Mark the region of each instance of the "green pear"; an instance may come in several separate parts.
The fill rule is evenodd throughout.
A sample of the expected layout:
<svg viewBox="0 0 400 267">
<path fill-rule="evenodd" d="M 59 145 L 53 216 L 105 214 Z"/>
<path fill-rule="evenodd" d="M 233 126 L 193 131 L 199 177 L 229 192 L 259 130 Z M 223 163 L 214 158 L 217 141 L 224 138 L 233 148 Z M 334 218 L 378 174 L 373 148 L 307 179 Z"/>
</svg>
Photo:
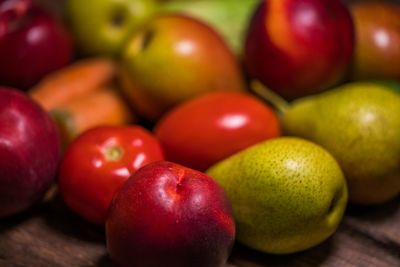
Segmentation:
<svg viewBox="0 0 400 267">
<path fill-rule="evenodd" d="M 215 29 L 218 33 L 222 35 L 232 50 L 239 56 L 241 55 L 243 46 L 244 38 L 250 19 L 257 5 L 261 4 L 260 0 L 204 0 L 179 1 L 169 1 L 161 5 L 160 9 L 169 12 L 179 12 L 187 15 L 192 16 L 205 22 Z"/>
<path fill-rule="evenodd" d="M 400 93 L 400 82 L 393 80 L 375 80 L 372 82 L 380 83 L 385 86 L 397 92 L 398 93 Z"/>
<path fill-rule="evenodd" d="M 329 151 L 339 162 L 348 182 L 350 203 L 369 205 L 383 203 L 398 196 L 400 192 L 400 95 L 381 83 L 365 82 L 355 82 L 346 84 L 321 94 L 300 99 L 293 102 L 283 115 L 282 122 L 285 133 L 305 138 L 319 144 Z"/>
<path fill-rule="evenodd" d="M 324 149 L 318 145 L 303 139 L 292 137 L 280 137 L 259 143 L 219 162 L 207 170 L 208 174 L 216 180 L 225 190 L 232 205 L 237 228 L 237 240 L 254 249 L 264 252 L 280 254 L 292 253 L 310 248 L 322 242 L 334 233 L 343 216 L 347 202 L 347 186 L 342 172 L 336 160 Z"/>
</svg>

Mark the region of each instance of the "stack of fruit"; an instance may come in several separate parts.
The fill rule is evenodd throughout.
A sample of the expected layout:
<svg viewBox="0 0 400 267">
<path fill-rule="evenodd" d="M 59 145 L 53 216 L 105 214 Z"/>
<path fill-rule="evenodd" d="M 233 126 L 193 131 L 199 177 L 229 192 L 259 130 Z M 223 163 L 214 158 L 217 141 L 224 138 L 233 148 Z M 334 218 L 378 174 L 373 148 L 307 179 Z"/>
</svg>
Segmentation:
<svg viewBox="0 0 400 267">
<path fill-rule="evenodd" d="M 316 246 L 334 234 L 343 217 L 348 204 L 375 206 L 397 198 L 400 192 L 400 65 L 400 6 L 392 1 L 363 2 L 328 0 L 169 0 L 71 0 L 59 1 L 0 0 L 0 9 L 0 99 L 0 217 L 13 216 L 37 203 L 54 183 L 66 205 L 89 223 L 104 226 L 109 256 L 119 266 L 225 266 L 235 241 L 265 253 L 284 254 L 297 252 Z"/>
</svg>

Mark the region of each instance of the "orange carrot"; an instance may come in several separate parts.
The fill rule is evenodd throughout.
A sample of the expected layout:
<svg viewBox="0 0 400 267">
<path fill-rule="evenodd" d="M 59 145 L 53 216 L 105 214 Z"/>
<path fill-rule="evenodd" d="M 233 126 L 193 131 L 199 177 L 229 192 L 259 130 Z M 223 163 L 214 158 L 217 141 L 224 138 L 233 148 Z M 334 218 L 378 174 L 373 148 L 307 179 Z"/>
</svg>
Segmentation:
<svg viewBox="0 0 400 267">
<path fill-rule="evenodd" d="M 54 119 L 60 131 L 64 145 L 66 145 L 71 142 L 74 138 L 86 130 L 96 126 L 105 125 L 123 125 L 134 122 L 135 118 L 128 106 L 115 88 L 101 88 L 100 90 L 92 92 L 83 97 L 74 99 L 54 109 L 50 110 L 50 113 Z"/>
<path fill-rule="evenodd" d="M 34 100 L 35 100 L 47 110 L 52 109 L 73 99 L 84 95 L 100 88 L 113 80 L 116 72 L 116 66 L 113 60 L 109 58 L 91 58 L 87 59 L 82 59 L 64 68 L 58 70 L 48 75 L 28 92 Z"/>
</svg>

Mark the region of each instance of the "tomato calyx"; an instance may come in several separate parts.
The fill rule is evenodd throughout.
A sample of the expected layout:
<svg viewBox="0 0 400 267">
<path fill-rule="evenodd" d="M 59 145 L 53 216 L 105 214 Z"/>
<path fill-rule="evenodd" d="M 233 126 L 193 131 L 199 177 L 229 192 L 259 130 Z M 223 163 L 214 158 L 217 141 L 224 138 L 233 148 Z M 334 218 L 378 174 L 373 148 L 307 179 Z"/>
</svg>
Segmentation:
<svg viewBox="0 0 400 267">
<path fill-rule="evenodd" d="M 114 146 L 109 146 L 104 148 L 103 153 L 107 161 L 118 161 L 123 157 L 124 151 L 121 147 L 113 145 Z"/>
</svg>

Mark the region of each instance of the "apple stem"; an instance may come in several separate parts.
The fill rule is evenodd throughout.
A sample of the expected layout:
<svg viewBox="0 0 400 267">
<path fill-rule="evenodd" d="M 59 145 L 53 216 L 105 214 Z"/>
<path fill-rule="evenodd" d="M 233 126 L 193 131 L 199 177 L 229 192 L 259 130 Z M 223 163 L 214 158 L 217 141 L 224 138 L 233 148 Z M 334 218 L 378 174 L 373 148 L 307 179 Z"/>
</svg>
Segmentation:
<svg viewBox="0 0 400 267">
<path fill-rule="evenodd" d="M 272 105 L 275 110 L 281 115 L 285 113 L 289 106 L 289 102 L 277 94 L 257 80 L 252 80 L 250 83 L 250 90 L 258 96 L 260 97 L 271 105 Z"/>
</svg>

